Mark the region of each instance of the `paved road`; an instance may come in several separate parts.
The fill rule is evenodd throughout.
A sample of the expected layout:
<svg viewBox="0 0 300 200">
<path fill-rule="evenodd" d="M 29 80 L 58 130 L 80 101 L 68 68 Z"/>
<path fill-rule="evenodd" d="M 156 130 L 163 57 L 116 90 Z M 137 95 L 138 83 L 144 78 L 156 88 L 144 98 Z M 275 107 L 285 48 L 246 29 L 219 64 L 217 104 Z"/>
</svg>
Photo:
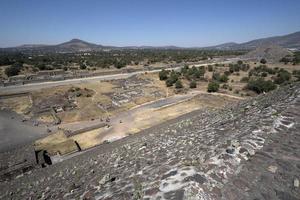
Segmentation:
<svg viewBox="0 0 300 200">
<path fill-rule="evenodd" d="M 134 75 L 146 73 L 155 73 L 161 71 L 161 69 L 156 69 L 158 70 L 141 71 L 128 73 L 115 74 L 111 75 L 106 75 L 91 77 L 64 80 L 60 81 L 55 81 L 36 83 L 21 85 L 10 86 L 4 87 L 0 87 L 0 95 L 3 94 L 11 94 L 23 92 L 28 92 L 41 89 L 54 87 L 55 86 L 60 86 L 64 85 L 73 84 L 83 83 L 96 81 L 109 80 L 123 79 L 128 78 Z M 210 63 L 204 63 L 196 65 L 194 66 L 199 66 L 212 65 L 216 63 L 212 62 Z M 183 66 L 178 66 L 180 67 L 166 68 L 168 70 L 177 70 L 181 68 Z M 227 63 L 231 61 L 224 61 L 222 62 L 217 62 L 220 63 Z"/>
</svg>

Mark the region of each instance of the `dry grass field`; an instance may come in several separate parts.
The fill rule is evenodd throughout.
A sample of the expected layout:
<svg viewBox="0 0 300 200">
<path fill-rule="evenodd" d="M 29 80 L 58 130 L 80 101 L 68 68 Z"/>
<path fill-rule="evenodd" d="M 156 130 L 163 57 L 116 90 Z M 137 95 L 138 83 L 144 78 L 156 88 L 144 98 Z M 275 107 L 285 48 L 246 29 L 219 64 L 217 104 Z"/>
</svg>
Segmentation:
<svg viewBox="0 0 300 200">
<path fill-rule="evenodd" d="M 187 100 L 172 104 L 155 108 L 145 106 L 135 108 L 129 111 L 130 114 L 121 114 L 112 119 L 111 126 L 110 128 L 104 127 L 81 133 L 67 138 L 61 131 L 50 136 L 42 140 L 38 141 L 36 146 L 47 149 L 51 152 L 58 151 L 60 145 L 63 148 L 62 152 L 66 152 L 66 148 L 73 152 L 74 148 L 74 144 L 72 142 L 66 143 L 69 141 L 76 141 L 83 150 L 93 147 L 102 143 L 105 141 L 110 141 L 130 135 L 159 124 L 162 122 L 173 119 L 184 114 L 200 109 L 212 109 L 219 108 L 225 105 L 225 104 L 237 101 L 238 99 L 222 95 L 202 94 Z M 68 143 L 71 146 L 67 148 Z M 122 123 L 118 123 L 121 119 Z"/>
<path fill-rule="evenodd" d="M 35 141 L 34 146 L 35 150 L 47 150 L 47 151 L 50 155 L 54 155 L 58 153 L 62 155 L 73 152 L 77 151 L 77 147 L 73 139 L 67 138 L 63 132 L 64 131 L 58 131 L 56 133 L 39 140 Z"/>
<path fill-rule="evenodd" d="M 14 97 L 4 98 L 0 99 L 0 108 L 3 109 L 8 109 L 13 111 L 19 114 L 24 115 L 28 112 L 32 105 L 32 103 L 30 97 L 27 95 L 23 96 Z"/>
</svg>

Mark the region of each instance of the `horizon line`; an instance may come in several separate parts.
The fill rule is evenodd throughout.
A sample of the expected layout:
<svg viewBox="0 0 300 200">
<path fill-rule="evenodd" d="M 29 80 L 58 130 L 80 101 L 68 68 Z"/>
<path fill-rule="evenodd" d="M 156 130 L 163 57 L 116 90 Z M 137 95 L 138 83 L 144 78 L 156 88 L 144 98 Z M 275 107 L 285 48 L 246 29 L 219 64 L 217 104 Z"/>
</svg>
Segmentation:
<svg viewBox="0 0 300 200">
<path fill-rule="evenodd" d="M 54 46 L 69 42 L 73 40 L 80 40 L 80 41 L 92 44 L 101 46 L 114 47 L 120 48 L 133 47 L 158 47 L 171 47 L 169 46 L 180 48 L 203 48 L 216 46 L 231 43 L 240 44 L 256 40 L 261 39 L 271 38 L 274 37 L 279 37 L 294 34 L 300 32 L 300 31 L 296 31 L 294 32 L 281 35 L 272 35 L 274 36 L 256 38 L 241 42 L 236 42 L 232 41 L 216 44 L 204 46 L 179 46 L 170 44 L 168 45 L 142 45 L 144 44 L 138 45 L 123 45 L 125 46 L 119 45 L 114 45 L 106 44 L 95 42 L 91 42 L 87 40 L 84 39 L 74 38 L 71 39 L 63 42 L 59 42 L 54 44 L 36 43 L 24 43 L 19 45 L 13 46 L 0 47 L 1 48 L 3 49 L 8 48 L 16 48 L 28 45 L 43 46 Z"/>
</svg>

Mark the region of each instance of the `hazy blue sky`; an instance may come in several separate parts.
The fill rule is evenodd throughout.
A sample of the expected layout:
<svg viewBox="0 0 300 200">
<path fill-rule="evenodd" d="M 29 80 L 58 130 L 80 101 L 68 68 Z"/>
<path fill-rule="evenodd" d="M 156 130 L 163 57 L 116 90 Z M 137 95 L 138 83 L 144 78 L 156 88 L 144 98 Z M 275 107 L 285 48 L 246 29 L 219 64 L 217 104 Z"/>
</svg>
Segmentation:
<svg viewBox="0 0 300 200">
<path fill-rule="evenodd" d="M 0 46 L 3 47 L 34 43 L 51 44 L 60 43 L 74 38 L 78 38 L 99 44 L 124 46 L 129 45 L 167 45 L 190 46 L 205 46 L 228 42 L 242 42 L 257 38 L 285 34 L 300 31 L 300 0 L 174 0 L 50 0 L 0 0 Z"/>
</svg>

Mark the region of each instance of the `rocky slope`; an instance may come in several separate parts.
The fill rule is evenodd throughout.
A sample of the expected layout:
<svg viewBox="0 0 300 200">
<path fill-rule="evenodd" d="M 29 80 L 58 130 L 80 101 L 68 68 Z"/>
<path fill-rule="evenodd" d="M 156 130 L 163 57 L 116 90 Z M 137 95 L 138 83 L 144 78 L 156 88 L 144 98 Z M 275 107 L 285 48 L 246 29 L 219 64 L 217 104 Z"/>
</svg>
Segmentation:
<svg viewBox="0 0 300 200">
<path fill-rule="evenodd" d="M 300 83 L 281 88 L 271 93 L 218 110 L 203 110 L 197 111 L 123 139 L 109 144 L 105 144 L 69 160 L 48 167 L 33 170 L 9 180 L 0 183 L 0 199 L 194 199 L 300 199 L 299 181 L 300 167 Z"/>
<path fill-rule="evenodd" d="M 300 32 L 296 32 L 290 34 L 279 36 L 270 37 L 252 40 L 244 43 L 227 43 L 215 46 L 210 47 L 206 47 L 206 48 L 211 49 L 230 50 L 239 50 L 243 49 L 248 50 L 252 50 L 262 46 L 270 45 L 271 44 L 279 46 L 285 48 L 300 49 Z"/>
<path fill-rule="evenodd" d="M 259 61 L 263 58 L 267 60 L 269 62 L 278 62 L 284 57 L 288 55 L 292 55 L 292 53 L 286 49 L 283 48 L 277 45 L 269 44 L 271 45 L 264 45 L 259 47 L 254 50 L 249 52 L 246 54 L 242 56 L 242 58 L 247 59 L 253 59 Z"/>
</svg>

